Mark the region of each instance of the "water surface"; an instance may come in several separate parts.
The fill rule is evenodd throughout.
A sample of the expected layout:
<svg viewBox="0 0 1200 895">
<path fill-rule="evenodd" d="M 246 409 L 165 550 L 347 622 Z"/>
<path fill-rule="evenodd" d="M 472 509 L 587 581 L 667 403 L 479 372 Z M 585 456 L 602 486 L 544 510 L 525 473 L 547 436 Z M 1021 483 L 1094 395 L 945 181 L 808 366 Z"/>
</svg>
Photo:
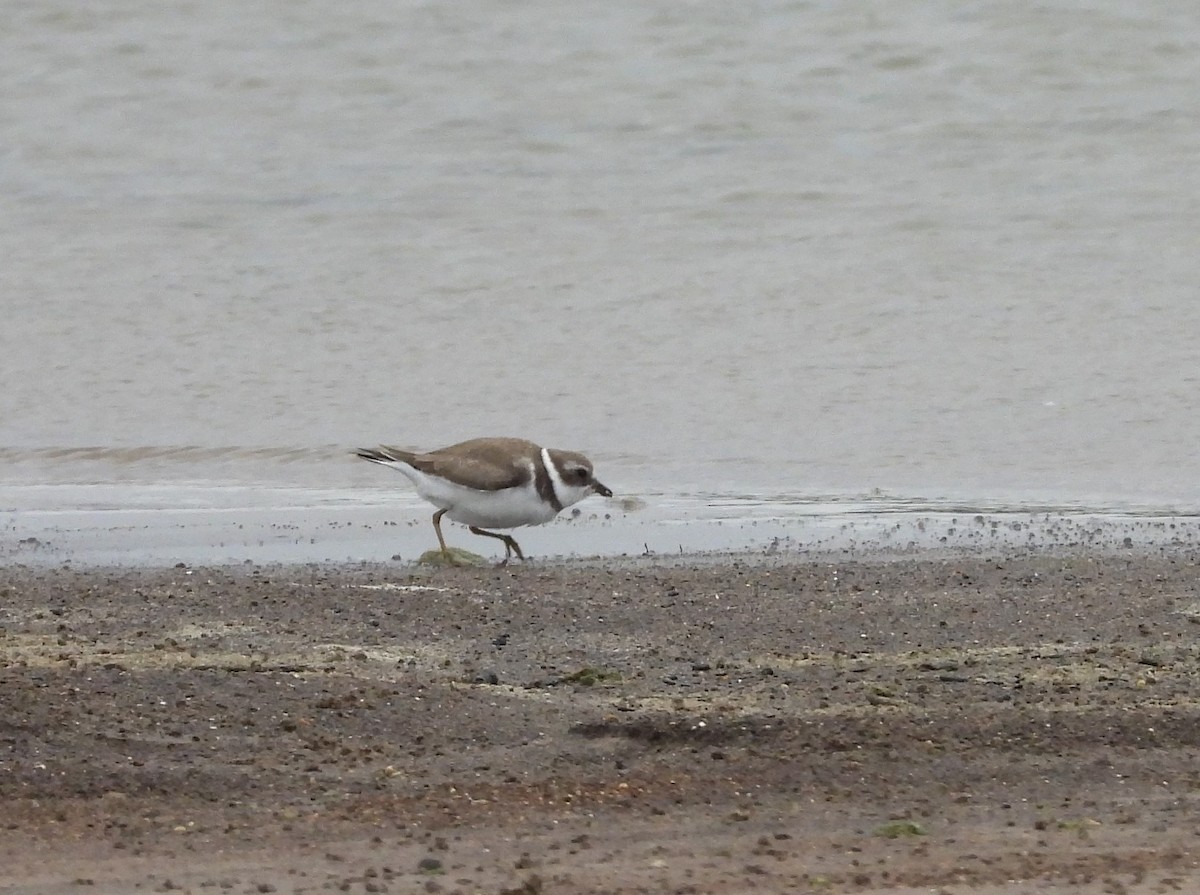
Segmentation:
<svg viewBox="0 0 1200 895">
<path fill-rule="evenodd" d="M 894 2 L 877 8 L 818 2 L 608 4 L 567 14 L 556 4 L 283 3 L 165 6 L 121 0 L 101 5 L 10 3 L 0 44 L 3 214 L 0 218 L 0 512 L 86 507 L 97 484 L 116 508 L 140 508 L 145 489 L 219 509 L 241 492 L 245 506 L 323 501 L 380 506 L 376 488 L 401 484 L 346 453 L 380 441 L 427 448 L 482 434 L 515 434 L 592 454 L 612 487 L 697 518 L 715 499 L 808 506 L 1042 508 L 1170 514 L 1200 510 L 1197 194 L 1190 175 L 1200 164 L 1200 21 L 1179 3 Z"/>
</svg>

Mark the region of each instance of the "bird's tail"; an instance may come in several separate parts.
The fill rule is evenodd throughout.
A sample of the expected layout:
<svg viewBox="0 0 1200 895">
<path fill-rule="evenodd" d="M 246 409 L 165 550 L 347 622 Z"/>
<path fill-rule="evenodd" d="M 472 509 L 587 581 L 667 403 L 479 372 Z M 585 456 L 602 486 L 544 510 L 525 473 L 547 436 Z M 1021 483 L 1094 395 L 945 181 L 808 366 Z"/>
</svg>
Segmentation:
<svg viewBox="0 0 1200 895">
<path fill-rule="evenodd" d="M 409 462 L 413 456 L 411 453 L 392 448 L 382 446 L 378 448 L 359 448 L 354 451 L 355 456 L 371 462 L 388 465 L 398 462 Z"/>
</svg>

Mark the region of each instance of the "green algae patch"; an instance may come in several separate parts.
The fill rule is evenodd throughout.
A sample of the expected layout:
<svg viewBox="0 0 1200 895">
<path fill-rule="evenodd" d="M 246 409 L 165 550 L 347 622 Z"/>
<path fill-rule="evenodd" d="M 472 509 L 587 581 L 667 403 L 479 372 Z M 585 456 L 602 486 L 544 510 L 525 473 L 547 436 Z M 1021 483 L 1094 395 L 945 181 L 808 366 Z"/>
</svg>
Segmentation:
<svg viewBox="0 0 1200 895">
<path fill-rule="evenodd" d="M 908 820 L 897 820 L 882 825 L 875 830 L 875 835 L 883 838 L 894 839 L 914 837 L 926 835 L 925 829 L 918 823 Z"/>
<path fill-rule="evenodd" d="M 448 551 L 449 556 L 438 548 L 424 552 L 417 560 L 417 564 L 440 567 L 455 566 L 483 566 L 488 564 L 488 560 L 483 556 L 462 548 L 450 547 Z"/>
</svg>

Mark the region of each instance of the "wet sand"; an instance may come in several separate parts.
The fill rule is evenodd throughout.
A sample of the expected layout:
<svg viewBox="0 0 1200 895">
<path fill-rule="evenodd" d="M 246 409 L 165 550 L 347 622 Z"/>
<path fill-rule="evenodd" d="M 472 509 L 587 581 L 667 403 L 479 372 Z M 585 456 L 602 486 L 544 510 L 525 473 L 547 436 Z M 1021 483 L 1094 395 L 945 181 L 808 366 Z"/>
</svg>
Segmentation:
<svg viewBox="0 0 1200 895">
<path fill-rule="evenodd" d="M 1169 892 L 1200 888 L 1200 589 L 1195 552 L 805 562 L 766 557 L 531 564 L 508 569 L 426 570 L 397 564 L 145 569 L 1 568 L 0 601 L 0 891 L 36 893 L 219 892 L 488 893 L 983 892 Z"/>
</svg>

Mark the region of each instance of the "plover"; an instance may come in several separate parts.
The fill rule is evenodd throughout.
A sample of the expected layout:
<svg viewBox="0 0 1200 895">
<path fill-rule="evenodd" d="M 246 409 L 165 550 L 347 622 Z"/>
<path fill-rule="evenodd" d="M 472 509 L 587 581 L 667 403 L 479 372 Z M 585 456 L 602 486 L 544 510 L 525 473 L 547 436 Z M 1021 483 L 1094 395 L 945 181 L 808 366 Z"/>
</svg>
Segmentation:
<svg viewBox="0 0 1200 895">
<path fill-rule="evenodd" d="M 525 556 L 513 536 L 484 529 L 503 529 L 548 523 L 564 509 L 595 493 L 610 498 L 613 492 L 594 477 L 592 463 L 581 453 L 545 448 L 524 439 L 494 437 L 473 439 L 425 453 L 411 452 L 388 446 L 358 449 L 355 453 L 360 458 L 395 469 L 409 478 L 420 496 L 438 508 L 432 519 L 442 554 L 453 565 L 456 561 L 448 550 L 439 524 L 443 516 L 467 525 L 472 533 L 501 540 L 505 545 L 505 564 L 513 553 L 523 561 Z"/>
</svg>

